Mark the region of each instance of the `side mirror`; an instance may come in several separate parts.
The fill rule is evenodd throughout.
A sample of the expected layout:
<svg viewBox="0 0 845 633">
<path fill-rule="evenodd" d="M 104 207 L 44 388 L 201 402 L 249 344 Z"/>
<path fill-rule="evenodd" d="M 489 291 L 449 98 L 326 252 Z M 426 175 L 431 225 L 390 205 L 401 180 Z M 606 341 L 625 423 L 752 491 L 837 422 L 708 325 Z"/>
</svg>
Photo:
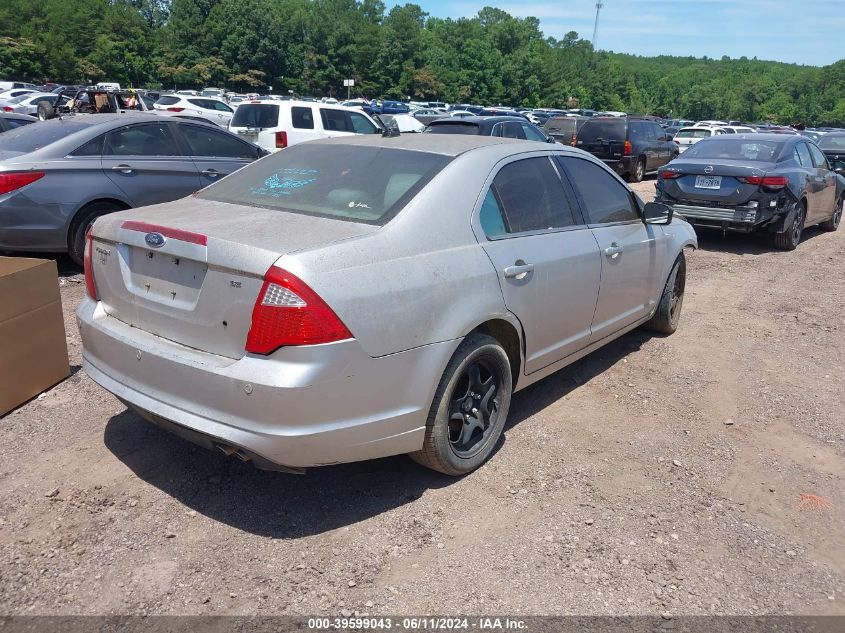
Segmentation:
<svg viewBox="0 0 845 633">
<path fill-rule="evenodd" d="M 841 161 L 834 161 L 831 166 L 834 172 L 840 175 L 845 176 L 845 162 Z"/>
<path fill-rule="evenodd" d="M 671 223 L 673 216 L 673 208 L 663 203 L 653 202 L 649 202 L 644 205 L 644 222 L 647 224 L 666 225 Z"/>
</svg>

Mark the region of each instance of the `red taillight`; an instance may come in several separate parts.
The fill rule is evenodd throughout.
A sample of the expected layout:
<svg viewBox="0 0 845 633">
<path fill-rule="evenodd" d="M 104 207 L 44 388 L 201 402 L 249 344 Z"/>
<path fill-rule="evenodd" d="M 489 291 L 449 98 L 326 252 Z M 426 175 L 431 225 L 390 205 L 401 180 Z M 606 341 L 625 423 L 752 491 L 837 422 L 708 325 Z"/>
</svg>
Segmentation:
<svg viewBox="0 0 845 633">
<path fill-rule="evenodd" d="M 279 131 L 275 133 L 275 148 L 286 148 L 288 145 L 287 135 L 286 131 Z"/>
<path fill-rule="evenodd" d="M 32 183 L 45 176 L 45 172 L 39 172 L 29 171 L 27 172 L 12 172 L 0 173 L 0 195 L 14 191 Z"/>
<path fill-rule="evenodd" d="M 738 178 L 738 180 L 745 182 L 749 184 L 762 186 L 772 188 L 781 188 L 787 186 L 788 182 L 788 178 L 783 176 L 748 176 L 744 178 Z"/>
<path fill-rule="evenodd" d="M 8 112 L 13 112 L 13 107 L 8 106 L 4 106 L 3 109 L 3 111 Z"/>
<path fill-rule="evenodd" d="M 659 175 L 663 180 L 676 179 L 683 175 L 679 172 L 671 171 L 662 171 Z"/>
<path fill-rule="evenodd" d="M 254 306 L 251 325 L 245 348 L 247 352 L 266 355 L 283 346 L 322 344 L 352 338 L 351 333 L 330 307 L 304 282 L 294 275 L 278 267 L 271 267 L 265 275 L 263 286 Z"/>
<path fill-rule="evenodd" d="M 624 143 L 624 147 L 623 152 L 625 156 L 630 156 L 632 153 L 632 145 L 630 141 L 627 139 Z"/>
<path fill-rule="evenodd" d="M 86 290 L 89 297 L 94 300 L 98 300 L 94 278 L 92 263 L 93 235 L 92 237 L 91 228 L 89 228 L 86 237 L 86 245 L 84 255 L 84 274 L 86 286 Z"/>
<path fill-rule="evenodd" d="M 181 112 L 185 109 L 182 107 L 169 107 L 168 106 L 167 111 L 174 112 Z"/>
</svg>

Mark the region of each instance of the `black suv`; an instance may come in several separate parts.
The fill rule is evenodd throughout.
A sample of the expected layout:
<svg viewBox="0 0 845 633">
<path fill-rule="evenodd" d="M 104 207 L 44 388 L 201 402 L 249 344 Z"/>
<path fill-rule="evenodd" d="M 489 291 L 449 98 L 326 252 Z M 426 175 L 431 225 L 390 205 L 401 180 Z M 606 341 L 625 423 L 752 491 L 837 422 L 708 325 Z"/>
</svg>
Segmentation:
<svg viewBox="0 0 845 633">
<path fill-rule="evenodd" d="M 423 132 L 439 134 L 463 134 L 500 137 L 529 140 L 543 142 L 555 142 L 553 138 L 548 137 L 538 128 L 521 117 L 505 116 L 475 116 L 462 118 L 448 118 L 438 119 L 429 123 Z"/>
<path fill-rule="evenodd" d="M 588 152 L 601 159 L 620 175 L 634 182 L 640 182 L 646 174 L 655 172 L 679 155 L 679 147 L 666 132 L 655 121 L 630 117 L 595 117 L 586 121 L 578 132 L 575 146 Z"/>
</svg>

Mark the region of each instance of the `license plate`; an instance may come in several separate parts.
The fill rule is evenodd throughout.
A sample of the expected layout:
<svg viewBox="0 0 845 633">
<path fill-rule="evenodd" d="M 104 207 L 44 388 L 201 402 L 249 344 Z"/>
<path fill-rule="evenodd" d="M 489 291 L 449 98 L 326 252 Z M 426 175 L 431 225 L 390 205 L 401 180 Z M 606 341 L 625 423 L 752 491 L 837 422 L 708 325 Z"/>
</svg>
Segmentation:
<svg viewBox="0 0 845 633">
<path fill-rule="evenodd" d="M 706 176 L 700 175 L 696 177 L 695 184 L 695 188 L 712 189 L 720 189 L 722 177 L 720 176 Z"/>
<path fill-rule="evenodd" d="M 257 131 L 245 130 L 239 130 L 238 133 L 241 136 L 253 141 L 257 139 L 258 135 Z"/>
</svg>

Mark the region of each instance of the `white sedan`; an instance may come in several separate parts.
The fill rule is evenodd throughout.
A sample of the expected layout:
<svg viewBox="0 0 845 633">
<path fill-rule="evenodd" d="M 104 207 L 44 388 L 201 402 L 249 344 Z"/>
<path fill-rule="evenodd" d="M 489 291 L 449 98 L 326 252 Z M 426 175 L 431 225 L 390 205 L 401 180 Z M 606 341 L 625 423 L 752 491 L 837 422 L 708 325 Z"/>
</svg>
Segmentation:
<svg viewBox="0 0 845 633">
<path fill-rule="evenodd" d="M 153 110 L 162 111 L 201 117 L 222 127 L 227 128 L 232 119 L 234 111 L 232 107 L 220 99 L 205 97 L 198 97 L 175 94 L 163 95 L 154 103 Z"/>
</svg>

